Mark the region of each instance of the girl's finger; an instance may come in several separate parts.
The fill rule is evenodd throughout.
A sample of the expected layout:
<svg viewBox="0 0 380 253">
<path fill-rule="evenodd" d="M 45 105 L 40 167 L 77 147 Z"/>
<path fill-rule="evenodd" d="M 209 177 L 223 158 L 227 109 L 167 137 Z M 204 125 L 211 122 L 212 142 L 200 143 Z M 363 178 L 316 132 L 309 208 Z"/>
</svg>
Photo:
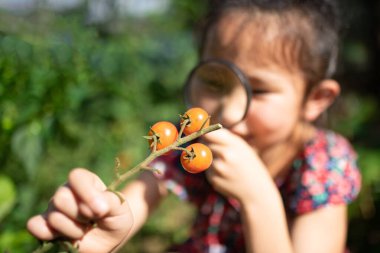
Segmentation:
<svg viewBox="0 0 380 253">
<path fill-rule="evenodd" d="M 87 207 L 91 210 L 91 215 L 87 214 L 87 216 L 95 218 L 103 216 L 109 212 L 110 207 L 104 195 L 104 191 L 106 190 L 106 187 L 99 177 L 93 173 L 87 170 L 83 169 L 75 169 L 69 173 L 69 185 L 72 190 L 80 203 L 84 205 L 79 205 L 80 211 L 87 212 Z"/>
<path fill-rule="evenodd" d="M 214 168 L 208 168 L 210 169 L 206 170 L 205 174 L 208 181 L 210 182 L 215 175 L 213 174 L 215 173 L 213 169 Z"/>
<path fill-rule="evenodd" d="M 78 202 L 77 198 L 67 184 L 58 189 L 52 199 L 51 202 L 55 209 L 61 212 L 70 218 L 82 223 L 88 223 L 92 215 L 92 211 L 84 205 Z"/>
<path fill-rule="evenodd" d="M 122 205 L 119 197 L 114 193 L 106 190 L 107 188 L 97 175 L 87 170 L 83 169 L 74 169 L 69 175 L 69 185 L 79 202 L 79 213 L 86 213 L 88 209 L 92 211 L 92 216 L 85 215 L 91 219 L 96 220 L 106 215 L 111 216 L 119 215 L 122 212 L 124 212 L 125 205 Z M 120 196 L 123 197 L 121 193 L 120 192 Z"/>
<path fill-rule="evenodd" d="M 208 181 L 213 187 L 215 190 L 219 191 L 221 190 L 220 185 L 222 185 L 225 183 L 225 179 L 224 178 L 217 169 L 213 168 L 211 168 L 206 171 L 206 177 Z"/>
<path fill-rule="evenodd" d="M 210 149 L 212 152 L 214 158 L 218 157 L 222 157 L 223 155 L 226 151 L 226 147 L 222 145 L 211 143 L 213 144 L 209 143 L 211 144 L 207 144 L 207 145 Z"/>
<path fill-rule="evenodd" d="M 27 223 L 27 228 L 32 235 L 40 239 L 45 241 L 52 240 L 59 236 L 59 234 L 55 230 L 50 227 L 46 219 L 41 215 L 37 215 L 29 219 Z"/>
<path fill-rule="evenodd" d="M 211 167 L 206 171 L 206 175 L 208 173 L 212 175 L 213 177 L 217 176 L 218 177 L 225 177 L 226 172 L 227 173 L 231 173 L 232 169 L 233 168 L 228 167 L 224 161 L 220 159 L 216 158 L 217 159 L 214 159 Z"/>
<path fill-rule="evenodd" d="M 224 144 L 230 142 L 230 138 L 233 138 L 234 136 L 229 130 L 225 129 L 219 129 L 219 130 L 208 133 L 202 136 L 201 139 L 207 143 Z"/>
<path fill-rule="evenodd" d="M 53 211 L 48 213 L 46 219 L 48 223 L 49 226 L 55 231 L 64 236 L 73 239 L 80 239 L 85 233 L 89 225 L 84 225 L 76 222 L 71 219 L 62 213 L 57 211 Z"/>
</svg>

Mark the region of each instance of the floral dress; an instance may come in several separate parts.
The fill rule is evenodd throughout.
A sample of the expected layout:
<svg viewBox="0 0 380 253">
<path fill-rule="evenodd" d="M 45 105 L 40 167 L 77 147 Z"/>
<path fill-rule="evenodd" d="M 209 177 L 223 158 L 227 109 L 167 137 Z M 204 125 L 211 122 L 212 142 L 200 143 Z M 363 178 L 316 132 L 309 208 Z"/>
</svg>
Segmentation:
<svg viewBox="0 0 380 253">
<path fill-rule="evenodd" d="M 361 184 L 361 176 L 356 164 L 356 155 L 348 141 L 343 137 L 331 131 L 323 130 L 318 130 L 314 138 L 308 142 L 294 161 L 290 172 L 278 186 L 283 199 L 284 205 L 288 216 L 300 215 L 328 205 L 347 204 L 353 201 L 358 195 Z M 204 253 L 222 253 L 245 252 L 245 247 L 242 224 L 240 219 L 239 204 L 235 199 L 226 198 L 216 192 L 208 182 L 204 173 L 194 174 L 187 173 L 181 168 L 177 153 L 161 157 L 154 162 L 153 166 L 163 172 L 156 176 L 165 182 L 167 189 L 184 200 L 189 201 L 195 205 L 197 211 L 194 223 L 191 229 L 189 239 L 182 244 L 173 247 L 169 252 Z"/>
</svg>

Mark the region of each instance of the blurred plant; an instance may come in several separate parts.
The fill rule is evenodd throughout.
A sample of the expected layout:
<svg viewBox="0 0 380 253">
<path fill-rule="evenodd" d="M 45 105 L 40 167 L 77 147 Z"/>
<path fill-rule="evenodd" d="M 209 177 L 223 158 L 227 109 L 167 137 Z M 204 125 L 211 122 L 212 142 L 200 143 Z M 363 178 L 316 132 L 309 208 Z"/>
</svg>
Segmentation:
<svg viewBox="0 0 380 253">
<path fill-rule="evenodd" d="M 2 165 L 1 189 L 7 197 L 0 199 L 0 206 L 3 211 L 0 223 L 0 253 L 10 249 L 14 252 L 28 252 L 35 246 L 32 239 L 25 230 L 26 219 L 32 215 L 43 210 L 49 197 L 56 186 L 64 182 L 69 169 L 78 166 L 90 168 L 108 182 L 112 179 L 112 169 L 109 164 L 117 153 L 121 153 L 125 163 L 133 163 L 145 156 L 148 151 L 137 137 L 144 135 L 144 129 L 159 117 L 171 121 L 182 110 L 182 84 L 188 71 L 196 61 L 191 32 L 187 30 L 191 17 L 180 16 L 186 12 L 187 4 L 173 5 L 168 11 L 178 19 L 172 23 L 167 15 L 146 17 L 142 20 L 125 17 L 117 21 L 117 26 L 123 29 L 105 33 L 104 26 L 86 26 L 84 22 L 86 13 L 82 10 L 73 11 L 54 15 L 46 10 L 40 10 L 25 17 L 15 16 L 5 13 L 1 14 L 0 35 L 0 133 L 0 161 Z"/>
</svg>

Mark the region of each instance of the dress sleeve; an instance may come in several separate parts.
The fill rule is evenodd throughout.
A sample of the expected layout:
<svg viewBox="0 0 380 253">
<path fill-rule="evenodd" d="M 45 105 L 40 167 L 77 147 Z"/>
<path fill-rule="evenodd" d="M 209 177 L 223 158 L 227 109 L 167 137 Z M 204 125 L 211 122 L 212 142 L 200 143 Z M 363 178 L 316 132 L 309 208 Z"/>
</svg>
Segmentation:
<svg viewBox="0 0 380 253">
<path fill-rule="evenodd" d="M 290 210 L 296 214 L 303 214 L 328 205 L 347 204 L 356 199 L 361 187 L 361 175 L 357 165 L 357 156 L 348 141 L 341 136 L 331 132 L 324 132 L 319 134 L 318 140 L 311 145 L 307 146 L 305 150 L 303 159 L 299 163 L 298 172 L 292 177 L 293 190 L 289 191 L 288 201 Z"/>
</svg>

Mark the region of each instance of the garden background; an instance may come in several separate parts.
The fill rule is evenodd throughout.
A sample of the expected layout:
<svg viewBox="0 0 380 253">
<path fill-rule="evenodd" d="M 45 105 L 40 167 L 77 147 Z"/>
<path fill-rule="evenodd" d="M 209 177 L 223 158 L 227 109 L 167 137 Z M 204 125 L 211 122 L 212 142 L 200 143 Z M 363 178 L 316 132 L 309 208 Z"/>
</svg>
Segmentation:
<svg viewBox="0 0 380 253">
<path fill-rule="evenodd" d="M 65 181 L 69 170 L 74 167 L 86 167 L 97 173 L 107 182 L 111 182 L 115 156 L 119 157 L 124 167 L 132 166 L 143 159 L 148 153 L 147 143 L 143 138 L 152 123 L 159 120 L 177 121 L 179 113 L 183 112 L 182 95 L 182 84 L 188 72 L 197 61 L 194 27 L 204 12 L 207 1 L 181 0 L 92 0 L 2 0 L 0 6 L 0 252 L 29 252 L 36 247 L 37 241 L 24 229 L 28 217 L 44 210 L 54 190 Z M 329 114 L 328 125 L 347 136 L 353 143 L 359 154 L 359 162 L 363 175 L 363 187 L 358 201 L 350 206 L 350 221 L 348 243 L 352 252 L 380 252 L 380 119 L 379 114 L 380 76 L 380 1 L 341 0 L 344 23 L 339 69 L 336 77 L 343 85 L 343 94 L 335 104 Z M 192 207 L 173 198 L 168 198 L 139 233 L 125 248 L 125 252 L 163 252 L 168 245 L 185 239 L 193 212 Z"/>
</svg>

